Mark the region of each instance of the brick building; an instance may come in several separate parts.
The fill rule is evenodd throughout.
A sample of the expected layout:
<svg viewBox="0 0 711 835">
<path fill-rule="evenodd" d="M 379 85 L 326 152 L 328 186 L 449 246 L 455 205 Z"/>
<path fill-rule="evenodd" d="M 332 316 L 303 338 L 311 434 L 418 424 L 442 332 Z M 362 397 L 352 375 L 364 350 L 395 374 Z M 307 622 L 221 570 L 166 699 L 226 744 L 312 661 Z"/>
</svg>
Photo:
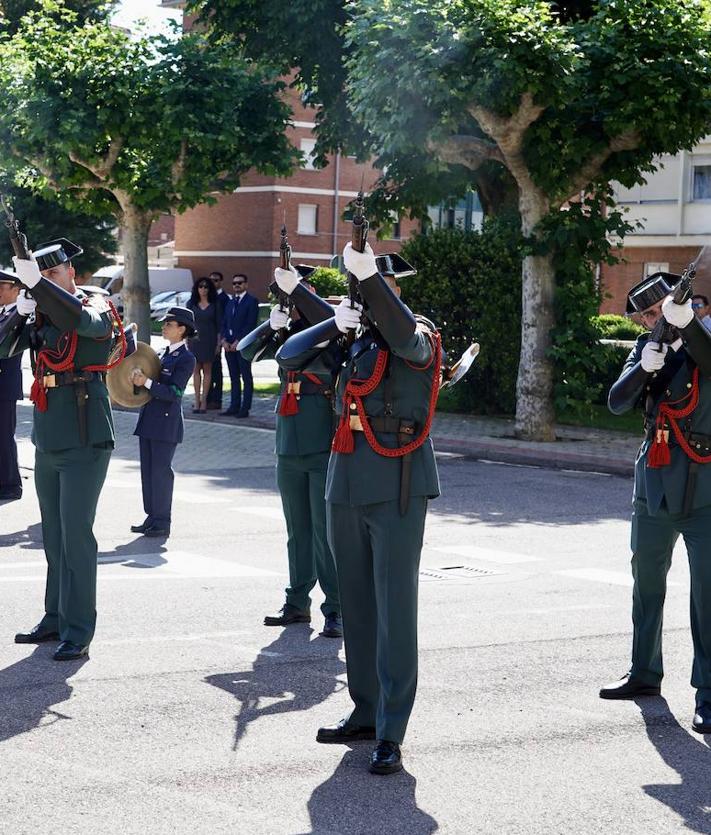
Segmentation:
<svg viewBox="0 0 711 835">
<path fill-rule="evenodd" d="M 196 278 L 217 269 L 227 276 L 243 271 L 250 278 L 250 291 L 264 299 L 279 257 L 280 226 L 286 221 L 294 263 L 308 263 L 318 266 L 328 266 L 350 238 L 351 224 L 341 218 L 362 185 L 367 194 L 379 174 L 369 164 L 359 165 L 353 158 L 339 154 L 331 156 L 327 167 L 315 170 L 309 157 L 314 145 L 314 109 L 304 108 L 295 90 L 287 90 L 294 121 L 289 129 L 289 139 L 306 157 L 305 163 L 288 178 L 268 177 L 249 171 L 234 193 L 219 196 L 214 206 L 201 205 L 175 218 L 175 257 L 177 266 L 190 268 Z M 420 228 L 419 221 L 404 220 L 393 224 L 392 239 L 378 242 L 375 246 L 376 252 L 399 251 L 401 241 Z M 183 0 L 162 0 L 163 7 L 184 8 Z"/>
<path fill-rule="evenodd" d="M 626 292 L 635 282 L 658 270 L 667 270 L 678 273 L 696 257 L 701 247 L 711 243 L 711 135 L 707 137 L 690 151 L 662 157 L 660 170 L 647 176 L 647 184 L 630 189 L 616 185 L 614 194 L 619 204 L 627 210 L 627 218 L 631 223 L 640 222 L 641 228 L 626 237 L 622 255 L 624 262 L 611 267 L 602 266 L 600 276 L 603 291 L 608 295 L 601 307 L 602 312 L 624 313 Z M 711 275 L 698 274 L 694 287 L 711 298 Z"/>
</svg>

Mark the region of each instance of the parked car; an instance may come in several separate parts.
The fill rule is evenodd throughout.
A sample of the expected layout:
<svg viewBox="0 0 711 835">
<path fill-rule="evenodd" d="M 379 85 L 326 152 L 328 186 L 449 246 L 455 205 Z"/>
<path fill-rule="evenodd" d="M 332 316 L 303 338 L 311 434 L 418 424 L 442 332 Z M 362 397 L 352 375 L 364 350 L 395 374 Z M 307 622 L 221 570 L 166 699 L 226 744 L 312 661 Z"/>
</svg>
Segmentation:
<svg viewBox="0 0 711 835">
<path fill-rule="evenodd" d="M 152 320 L 158 320 L 165 314 L 170 307 L 177 306 L 185 306 L 191 295 L 191 291 L 187 290 L 172 290 L 159 293 L 150 299 L 150 315 Z"/>
<path fill-rule="evenodd" d="M 150 294 L 155 295 L 161 292 L 172 291 L 191 290 L 193 283 L 193 278 L 191 270 L 184 268 L 148 267 Z M 92 275 L 92 283 L 107 290 L 110 295 L 112 301 L 121 313 L 123 309 L 121 294 L 123 283 L 124 266 L 120 265 L 107 265 Z"/>
<path fill-rule="evenodd" d="M 77 289 L 82 291 L 87 295 L 99 295 L 103 297 L 108 298 L 110 295 L 108 291 L 100 287 L 93 285 L 77 285 Z"/>
</svg>

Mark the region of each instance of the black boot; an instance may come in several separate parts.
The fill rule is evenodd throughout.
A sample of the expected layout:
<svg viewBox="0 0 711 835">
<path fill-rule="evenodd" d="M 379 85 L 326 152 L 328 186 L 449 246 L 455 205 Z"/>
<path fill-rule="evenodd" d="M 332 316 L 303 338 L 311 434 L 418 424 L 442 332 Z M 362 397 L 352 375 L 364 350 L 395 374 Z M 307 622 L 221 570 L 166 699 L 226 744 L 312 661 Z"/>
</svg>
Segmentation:
<svg viewBox="0 0 711 835">
<path fill-rule="evenodd" d="M 311 619 L 310 610 L 301 610 L 290 604 L 286 603 L 277 615 L 271 616 L 269 615 L 264 617 L 264 625 L 271 626 L 283 626 L 295 623 L 309 623 Z"/>
<path fill-rule="evenodd" d="M 402 759 L 399 745 L 397 743 L 385 740 L 378 740 L 376 746 L 371 755 L 369 769 L 371 773 L 386 775 L 402 770 Z"/>
<path fill-rule="evenodd" d="M 642 696 L 659 696 L 661 691 L 660 685 L 652 685 L 632 676 L 628 673 L 618 681 L 604 686 L 599 692 L 600 698 L 607 699 L 632 699 Z"/>
</svg>

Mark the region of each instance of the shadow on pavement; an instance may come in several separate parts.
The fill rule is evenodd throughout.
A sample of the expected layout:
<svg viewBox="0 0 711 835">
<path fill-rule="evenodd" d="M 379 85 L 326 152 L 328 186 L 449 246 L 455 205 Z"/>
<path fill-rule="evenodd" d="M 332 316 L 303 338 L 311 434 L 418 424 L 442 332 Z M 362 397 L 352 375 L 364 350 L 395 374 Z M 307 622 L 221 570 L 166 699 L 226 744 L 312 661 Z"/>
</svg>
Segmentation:
<svg viewBox="0 0 711 835">
<path fill-rule="evenodd" d="M 345 672 L 345 664 L 338 656 L 341 640 L 321 638 L 310 640 L 314 630 L 307 624 L 296 624 L 282 629 L 276 639 L 261 649 L 250 670 L 207 676 L 205 682 L 235 696 L 239 704 L 234 734 L 233 750 L 237 749 L 250 724 L 263 717 L 294 711 L 305 711 L 322 702 L 345 685 L 338 681 L 337 676 Z"/>
<path fill-rule="evenodd" d="M 29 526 L 24 530 L 2 535 L 0 535 L 0 547 L 5 547 L 18 546 L 22 549 L 43 549 L 43 544 L 41 526 L 40 522 Z"/>
<path fill-rule="evenodd" d="M 72 718 L 51 707 L 68 700 L 73 689 L 66 680 L 75 674 L 88 659 L 84 658 L 70 662 L 55 662 L 51 657 L 56 648 L 56 643 L 37 645 L 31 655 L 0 671 L 0 703 L 2 707 L 0 714 L 0 742 L 54 722 Z"/>
<path fill-rule="evenodd" d="M 366 768 L 373 743 L 366 743 L 347 751 L 332 776 L 314 790 L 307 804 L 312 828 L 309 835 L 325 835 L 332 832 L 341 835 L 359 835 L 363 833 L 390 832 L 406 833 L 410 835 L 428 835 L 438 830 L 437 821 L 417 806 L 415 778 L 405 770 L 393 775 L 379 776 L 370 774 Z"/>
<path fill-rule="evenodd" d="M 665 805 L 683 820 L 685 830 L 701 833 L 711 833 L 711 782 L 708 777 L 711 772 L 711 751 L 707 745 L 708 737 L 695 737 L 680 725 L 669 709 L 667 702 L 663 697 L 635 699 L 644 720 L 648 737 L 664 762 L 678 773 L 682 783 L 664 784 L 652 784 L 643 786 L 645 792 L 652 798 Z"/>
<path fill-rule="evenodd" d="M 97 558 L 101 564 L 125 563 L 125 567 L 134 568 L 154 568 L 167 562 L 161 555 L 167 551 L 167 546 L 164 538 L 147 538 L 139 535 L 132 542 L 117 546 L 112 551 L 100 551 Z M 143 554 L 149 555 L 153 558 L 150 562 L 140 563 L 127 562 Z"/>
</svg>

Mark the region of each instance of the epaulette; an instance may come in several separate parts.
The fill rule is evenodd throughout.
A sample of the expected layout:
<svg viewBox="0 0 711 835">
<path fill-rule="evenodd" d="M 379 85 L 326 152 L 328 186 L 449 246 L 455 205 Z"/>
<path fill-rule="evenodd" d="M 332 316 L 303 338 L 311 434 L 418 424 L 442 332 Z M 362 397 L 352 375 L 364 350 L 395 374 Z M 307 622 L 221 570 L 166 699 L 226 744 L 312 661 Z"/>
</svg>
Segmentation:
<svg viewBox="0 0 711 835">
<path fill-rule="evenodd" d="M 414 316 L 418 330 L 422 331 L 427 330 L 434 334 L 437 330 L 435 324 L 427 318 L 419 314 L 415 314 Z"/>
<path fill-rule="evenodd" d="M 104 313 L 110 310 L 109 306 L 105 298 L 99 294 L 91 294 L 83 300 L 84 304 L 91 307 L 100 313 Z"/>
</svg>

